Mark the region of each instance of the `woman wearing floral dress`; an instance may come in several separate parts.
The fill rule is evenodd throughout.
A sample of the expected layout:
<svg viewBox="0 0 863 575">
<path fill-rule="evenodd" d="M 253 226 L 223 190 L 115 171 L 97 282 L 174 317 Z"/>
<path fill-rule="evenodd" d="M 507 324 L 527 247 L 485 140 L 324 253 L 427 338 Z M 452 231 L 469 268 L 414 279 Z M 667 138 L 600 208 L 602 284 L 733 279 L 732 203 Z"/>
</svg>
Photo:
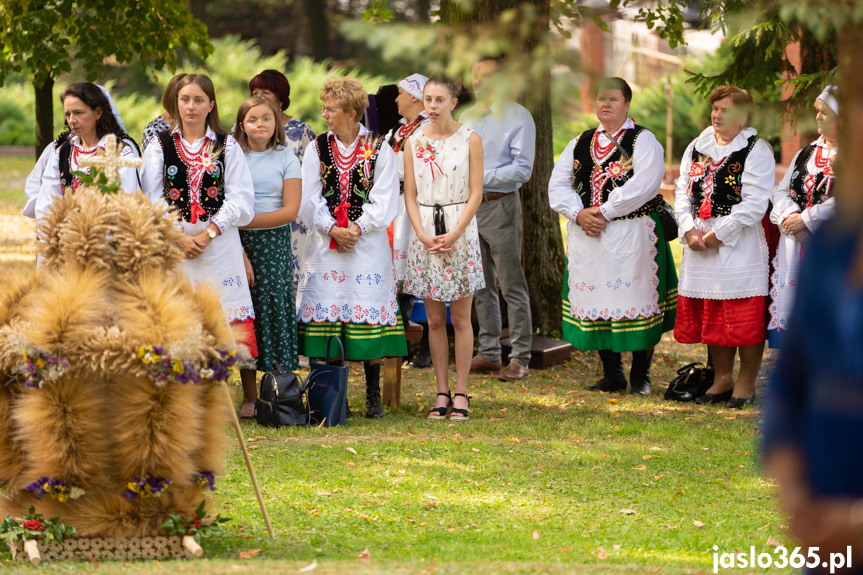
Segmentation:
<svg viewBox="0 0 863 575">
<path fill-rule="evenodd" d="M 429 412 L 428 419 L 444 419 L 451 406 L 450 418 L 455 421 L 469 419 L 469 398 L 467 394 L 467 382 L 473 350 L 473 331 L 470 317 L 473 292 L 485 287 L 475 213 L 482 199 L 483 156 L 481 136 L 452 119 L 452 111 L 456 105 L 460 86 L 446 77 L 433 75 L 426 84 L 423 94 L 424 105 L 430 122 L 415 132 L 405 144 L 405 158 L 413 158 L 413 162 L 405 161 L 405 203 L 412 226 L 405 276 L 405 291 L 423 298 L 429 325 L 429 339 L 438 392 L 435 408 Z M 454 397 L 450 395 L 448 368 L 448 344 L 446 328 L 446 302 L 450 302 L 451 321 L 455 331 L 457 379 Z"/>
<path fill-rule="evenodd" d="M 249 90 L 250 96 L 261 96 L 271 101 L 280 112 L 277 123 L 283 127 L 286 139 L 284 146 L 302 162 L 305 149 L 316 137 L 309 125 L 302 121 L 285 113 L 290 105 L 290 83 L 284 75 L 276 70 L 268 69 L 255 76 L 249 83 Z M 302 253 L 308 229 L 297 217 L 290 225 L 292 232 L 292 250 L 294 279 L 295 285 L 299 280 L 300 257 Z"/>
<path fill-rule="evenodd" d="M 275 125 L 279 111 L 270 101 L 260 97 L 253 97 L 246 100 L 238 110 L 235 133 L 236 138 L 243 150 L 252 175 L 255 192 L 254 219 L 239 232 L 246 259 L 246 266 L 255 313 L 254 325 L 259 355 L 255 369 L 240 369 L 244 395 L 241 418 L 255 417 L 256 371 L 270 372 L 277 364 L 293 370 L 297 367 L 297 336 L 294 293 L 292 280 L 291 235 L 289 224 L 297 216 L 302 191 L 300 162 L 284 145 L 284 132 Z"/>
</svg>

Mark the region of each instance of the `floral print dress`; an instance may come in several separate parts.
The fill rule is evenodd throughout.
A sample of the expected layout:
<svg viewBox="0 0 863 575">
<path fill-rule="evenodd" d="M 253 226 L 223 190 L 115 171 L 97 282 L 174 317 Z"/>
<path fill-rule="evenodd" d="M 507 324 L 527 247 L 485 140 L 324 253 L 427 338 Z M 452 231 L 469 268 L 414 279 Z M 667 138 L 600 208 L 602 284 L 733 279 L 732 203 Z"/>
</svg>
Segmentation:
<svg viewBox="0 0 863 575">
<path fill-rule="evenodd" d="M 309 143 L 315 139 L 315 134 L 307 123 L 292 117 L 284 127 L 286 139 L 286 148 L 293 153 L 302 162 L 304 152 Z M 298 217 L 290 226 L 292 234 L 292 253 L 294 281 L 295 285 L 299 280 L 300 258 L 303 252 L 308 228 Z"/>
<path fill-rule="evenodd" d="M 435 211 L 442 212 L 446 230 L 451 230 L 457 225 L 470 195 L 469 178 L 469 144 L 471 129 L 461 126 L 454 134 L 443 140 L 430 139 L 424 135 L 425 126 L 410 137 L 420 216 L 424 233 L 435 236 Z M 448 302 L 464 298 L 485 287 L 477 224 L 474 216 L 454 246 L 452 252 L 444 254 L 431 254 L 417 237 L 415 229 L 411 231 L 405 276 L 405 292 L 437 301 Z"/>
</svg>

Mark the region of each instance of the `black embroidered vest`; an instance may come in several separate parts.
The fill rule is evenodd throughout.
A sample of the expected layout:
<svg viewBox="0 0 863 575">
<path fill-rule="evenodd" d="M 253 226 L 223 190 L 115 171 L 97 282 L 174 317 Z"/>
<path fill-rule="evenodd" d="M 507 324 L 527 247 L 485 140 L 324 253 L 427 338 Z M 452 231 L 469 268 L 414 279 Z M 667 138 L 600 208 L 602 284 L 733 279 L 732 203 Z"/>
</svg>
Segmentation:
<svg viewBox="0 0 863 575">
<path fill-rule="evenodd" d="M 598 138 L 600 131 L 588 130 L 581 134 L 573 150 L 573 157 L 571 183 L 573 188 L 580 197 L 585 208 L 599 206 L 607 201 L 610 193 L 627 182 L 634 174 L 631 160 L 637 137 L 647 129 L 636 124 L 634 128 L 625 130 L 618 143 L 629 155 L 631 161 L 624 161 L 619 149 L 615 148 L 602 162 L 598 163 L 594 157 L 594 140 Z M 661 196 L 657 195 L 635 211 L 614 220 L 631 219 L 643 216 L 657 210 L 661 204 Z M 594 202 L 593 187 L 593 179 L 604 172 L 608 176 L 603 182 L 598 203 Z"/>
<path fill-rule="evenodd" d="M 173 135 L 169 129 L 158 134 L 157 138 L 163 151 L 164 160 L 163 183 L 163 193 L 168 205 L 179 207 L 179 216 L 186 221 L 192 221 L 191 213 L 189 168 L 180 155 L 177 149 Z M 213 170 L 204 172 L 198 196 L 200 205 L 206 213 L 198 216 L 202 221 L 207 221 L 219 211 L 224 201 L 225 189 L 225 169 L 226 135 L 217 135 L 215 145 L 205 143 L 204 146 L 210 146 L 219 152 Z"/>
<path fill-rule="evenodd" d="M 804 185 L 805 180 L 809 173 L 807 167 L 810 158 L 816 151 L 818 146 L 814 144 L 808 144 L 798 155 L 789 185 L 790 196 L 795 202 L 800 207 L 801 211 L 809 207 L 809 200 Z M 815 180 L 812 195 L 812 205 L 816 205 L 822 203 L 828 199 L 830 190 L 829 186 L 823 183 L 826 177 L 823 171 L 815 175 Z"/>
<path fill-rule="evenodd" d="M 63 195 L 67 187 L 74 187 L 74 183 L 75 179 L 71 167 L 72 144 L 68 140 L 60 144 L 59 139 L 54 142 L 55 149 L 59 146 L 59 168 L 60 184 Z"/>
<path fill-rule="evenodd" d="M 749 138 L 745 147 L 729 155 L 725 161 L 715 172 L 713 178 L 713 193 L 711 197 L 711 218 L 730 214 L 733 207 L 742 201 L 741 193 L 742 187 L 741 180 L 746 160 L 758 139 L 757 133 Z M 692 164 L 699 163 L 703 166 L 704 175 L 696 180 L 690 179 L 691 193 L 691 211 L 693 218 L 699 217 L 700 208 L 705 196 L 702 187 L 704 178 L 708 173 L 701 154 L 693 147 L 692 158 Z"/>
<path fill-rule="evenodd" d="M 366 149 L 366 142 L 370 142 L 370 155 L 364 159 L 363 155 L 348 172 L 349 182 L 348 187 L 350 191 L 347 199 L 349 203 L 347 213 L 350 221 L 355 221 L 363 214 L 362 207 L 368 200 L 368 195 L 374 183 L 374 175 L 377 157 L 384 140 L 373 134 L 367 134 L 362 141 L 358 142 L 356 147 Z M 323 188 L 322 193 L 331 216 L 336 219 L 335 210 L 340 203 L 340 193 L 339 176 L 331 146 L 337 146 L 334 135 L 331 143 L 328 137 L 328 133 L 316 137 L 315 144 L 320 161 L 321 179 Z"/>
</svg>

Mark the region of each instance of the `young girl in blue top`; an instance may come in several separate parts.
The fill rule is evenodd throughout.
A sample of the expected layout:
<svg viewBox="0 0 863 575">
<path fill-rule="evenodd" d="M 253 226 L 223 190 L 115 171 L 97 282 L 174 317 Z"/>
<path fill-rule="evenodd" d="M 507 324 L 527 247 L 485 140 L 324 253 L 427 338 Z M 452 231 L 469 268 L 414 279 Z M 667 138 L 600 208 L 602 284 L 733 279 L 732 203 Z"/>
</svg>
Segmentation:
<svg viewBox="0 0 863 575">
<path fill-rule="evenodd" d="M 295 155 L 286 148 L 284 130 L 276 129 L 280 112 L 264 97 L 250 97 L 239 107 L 235 127 L 235 137 L 244 151 L 253 178 L 255 195 L 254 219 L 240 231 L 255 314 L 254 324 L 259 354 L 255 369 L 240 369 L 244 393 L 241 417 L 250 418 L 255 416 L 256 382 L 256 371 L 271 371 L 277 362 L 286 368 L 295 369 L 298 363 L 297 350 L 297 330 L 293 279 L 290 223 L 296 219 L 301 199 L 301 166 Z"/>
</svg>

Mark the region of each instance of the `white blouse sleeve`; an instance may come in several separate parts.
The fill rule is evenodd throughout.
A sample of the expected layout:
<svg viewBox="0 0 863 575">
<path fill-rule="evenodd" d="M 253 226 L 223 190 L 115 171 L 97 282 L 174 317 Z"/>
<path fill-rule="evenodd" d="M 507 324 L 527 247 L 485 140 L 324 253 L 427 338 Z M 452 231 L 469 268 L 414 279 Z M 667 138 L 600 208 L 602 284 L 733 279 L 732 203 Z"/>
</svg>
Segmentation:
<svg viewBox="0 0 863 575">
<path fill-rule="evenodd" d="M 691 202 L 688 190 L 690 178 L 689 173 L 692 162 L 691 158 L 694 150 L 695 140 L 693 140 L 685 150 L 680 162 L 679 173 L 675 194 L 674 211 L 674 216 L 678 226 L 678 233 L 680 241 L 683 242 L 684 234 L 695 227 L 693 218 L 691 212 Z"/>
<path fill-rule="evenodd" d="M 722 218 L 713 230 L 719 240 L 729 246 L 734 246 L 744 228 L 759 225 L 766 211 L 775 180 L 775 162 L 772 149 L 763 139 L 759 139 L 747 157 L 741 179 L 741 201 L 731 209 L 730 214 Z"/>
<path fill-rule="evenodd" d="M 223 234 L 227 229 L 246 225 L 251 221 L 254 215 L 254 183 L 243 152 L 239 145 L 233 137 L 229 135 L 226 139 L 225 170 L 225 188 L 224 201 L 218 212 L 209 219 L 217 226 Z"/>
<path fill-rule="evenodd" d="M 44 149 L 27 179 L 25 185 L 25 193 L 27 198 L 27 202 L 22 212 L 23 215 L 30 218 L 36 218 L 36 213 L 35 209 L 41 186 L 43 175 L 55 149 L 53 141 Z"/>
<path fill-rule="evenodd" d="M 131 167 L 120 167 L 119 173 L 121 188 L 128 193 L 134 193 L 138 191 L 139 187 L 139 172 L 137 168 Z M 126 144 L 121 151 L 120 156 L 124 158 L 139 158 L 136 148 L 130 144 Z"/>
<path fill-rule="evenodd" d="M 665 172 L 662 147 L 656 139 L 653 133 L 645 130 L 637 137 L 633 151 L 633 166 L 634 176 L 619 187 L 615 188 L 609 193 L 608 200 L 600 206 L 600 211 L 606 220 L 610 221 L 615 218 L 625 216 L 638 209 L 657 195 Z"/>
<path fill-rule="evenodd" d="M 578 214 L 584 207 L 581 198 L 573 188 L 571 183 L 573 151 L 578 141 L 578 136 L 570 141 L 561 153 L 552 171 L 549 182 L 548 193 L 550 206 L 554 211 L 575 222 Z"/>
<path fill-rule="evenodd" d="M 372 231 L 385 230 L 392 222 L 397 214 L 400 194 L 399 180 L 397 175 L 395 154 L 389 145 L 385 141 L 381 146 L 376 160 L 373 186 L 368 195 L 368 202 L 362 206 L 363 214 L 354 222 L 360 229 L 362 234 Z"/>
<path fill-rule="evenodd" d="M 796 163 L 801 152 L 799 150 L 789 165 L 783 177 L 777 185 L 773 193 L 772 198 L 773 207 L 770 214 L 770 221 L 779 226 L 789 214 L 801 211 L 799 207 L 791 197 L 790 192 L 790 183 L 791 177 L 796 168 Z"/>
<path fill-rule="evenodd" d="M 162 147 L 157 139 L 153 139 L 144 151 L 143 156 L 141 172 L 141 188 L 144 194 L 148 196 L 153 204 L 167 207 L 167 203 L 164 198 L 163 180 L 164 162 L 164 157 Z"/>
<path fill-rule="evenodd" d="M 320 172 L 320 161 L 314 141 L 308 144 L 303 155 L 302 168 L 302 195 L 300 213 L 300 219 L 308 226 L 318 228 L 327 236 L 331 228 L 335 225 L 336 221 L 330 214 L 322 194 L 323 188 Z"/>
<path fill-rule="evenodd" d="M 801 214 L 801 218 L 810 232 L 813 232 L 825 221 L 832 218 L 835 214 L 835 198 L 831 197 L 820 204 L 817 204 L 803 210 Z"/>
<path fill-rule="evenodd" d="M 41 184 L 38 195 L 36 199 L 34 212 L 37 220 L 43 219 L 56 198 L 63 196 L 60 183 L 59 160 L 59 149 L 54 151 L 49 160 L 41 179 Z"/>
</svg>

